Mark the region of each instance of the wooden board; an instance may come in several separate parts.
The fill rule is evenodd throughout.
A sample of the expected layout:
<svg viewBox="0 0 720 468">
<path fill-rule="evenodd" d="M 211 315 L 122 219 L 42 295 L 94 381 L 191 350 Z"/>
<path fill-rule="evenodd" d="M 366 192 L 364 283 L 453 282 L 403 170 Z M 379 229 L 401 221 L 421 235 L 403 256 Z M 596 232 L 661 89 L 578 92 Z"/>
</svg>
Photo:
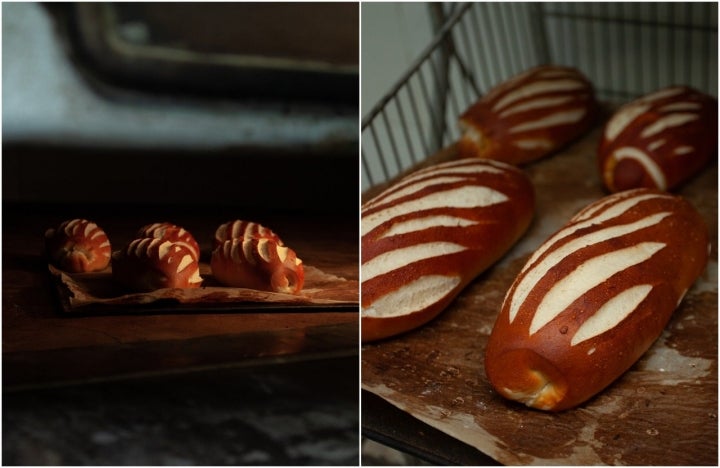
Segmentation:
<svg viewBox="0 0 720 468">
<path fill-rule="evenodd" d="M 358 354 L 358 314 L 340 303 L 338 308 L 326 305 L 299 308 L 289 305 L 272 309 L 245 307 L 241 312 L 230 310 L 197 312 L 166 304 L 161 312 L 137 314 L 130 305 L 127 311 L 117 309 L 111 314 L 71 316 L 64 314 L 57 300 L 55 287 L 44 258 L 40 255 L 44 230 L 66 219 L 79 216 L 91 218 L 105 229 L 115 246 L 128 242 L 139 227 L 150 222 L 169 219 L 192 231 L 206 257 L 214 230 L 218 224 L 239 215 L 231 209 L 208 212 L 204 209 L 145 207 L 126 209 L 75 205 L 69 206 L 3 207 L 3 386 L 5 390 L 30 386 L 219 367 L 262 364 L 282 360 Z M 279 232 L 305 262 L 329 274 L 356 283 L 358 276 L 357 218 L 280 214 L 270 212 L 266 217 L 247 215 Z"/>
<path fill-rule="evenodd" d="M 717 165 L 713 165 L 678 192 L 692 202 L 707 220 L 712 241 L 711 261 L 702 276 L 690 290 L 659 339 L 631 370 L 584 406 L 557 414 L 543 413 L 503 399 L 492 390 L 482 369 L 485 346 L 506 291 L 531 253 L 581 208 L 605 195 L 597 174 L 595 157 L 600 128 L 562 152 L 525 167 L 536 188 L 536 216 L 527 234 L 501 261 L 470 284 L 444 313 L 426 326 L 393 339 L 362 346 L 362 387 L 424 422 L 476 448 L 504 464 L 716 465 L 718 459 L 717 382 Z M 435 158 L 446 159 L 453 157 L 452 148 Z"/>
</svg>

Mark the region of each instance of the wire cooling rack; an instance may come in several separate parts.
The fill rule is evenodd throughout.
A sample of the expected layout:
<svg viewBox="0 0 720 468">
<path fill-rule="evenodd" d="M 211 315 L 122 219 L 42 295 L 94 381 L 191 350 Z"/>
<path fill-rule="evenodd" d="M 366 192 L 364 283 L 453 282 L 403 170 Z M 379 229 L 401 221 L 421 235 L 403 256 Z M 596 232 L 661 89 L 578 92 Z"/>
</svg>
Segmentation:
<svg viewBox="0 0 720 468">
<path fill-rule="evenodd" d="M 444 21 L 431 42 L 376 106 L 366 112 L 362 124 L 362 186 L 364 190 L 388 180 L 453 142 L 459 137 L 458 116 L 492 86 L 526 69 L 539 64 L 552 63 L 577 67 L 592 80 L 599 99 L 611 103 L 621 103 L 664 86 L 686 84 L 717 97 L 718 88 L 717 3 L 692 2 L 564 3 L 477 2 L 434 5 L 434 10 Z"/>
</svg>

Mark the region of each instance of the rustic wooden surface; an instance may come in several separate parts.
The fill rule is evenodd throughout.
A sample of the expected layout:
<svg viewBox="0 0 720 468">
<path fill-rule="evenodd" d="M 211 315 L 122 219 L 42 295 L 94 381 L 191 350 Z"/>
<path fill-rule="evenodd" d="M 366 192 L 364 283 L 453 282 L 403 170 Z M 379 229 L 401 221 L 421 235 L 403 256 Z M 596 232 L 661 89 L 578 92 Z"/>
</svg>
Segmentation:
<svg viewBox="0 0 720 468">
<path fill-rule="evenodd" d="M 105 229 L 115 246 L 129 241 L 140 226 L 150 222 L 169 220 L 184 226 L 195 235 L 205 256 L 209 254 L 211 234 L 220 223 L 246 214 L 238 214 L 227 208 L 207 211 L 141 207 L 137 209 L 75 206 L 3 207 L 3 384 L 6 389 L 43 384 L 182 370 L 263 363 L 267 360 L 357 354 L 358 310 L 293 310 L 268 312 L 245 310 L 241 313 L 193 313 L 170 310 L 160 314 L 138 315 L 134 313 L 73 317 L 62 316 L 45 260 L 40 255 L 44 230 L 68 218 L 87 217 L 96 221 Z M 351 280 L 358 280 L 357 219 L 275 213 L 271 217 L 254 214 L 247 218 L 263 223 L 282 235 L 286 243 L 294 248 L 303 260 L 327 273 Z"/>
<path fill-rule="evenodd" d="M 717 345 L 717 167 L 716 163 L 679 190 L 705 216 L 712 241 L 711 262 L 681 304 L 660 338 L 634 367 L 598 396 L 579 408 L 555 414 L 536 411 L 503 399 L 492 390 L 483 372 L 484 349 L 506 291 L 532 251 L 582 207 L 605 195 L 596 171 L 595 154 L 600 128 L 561 153 L 526 167 L 536 189 L 536 217 L 524 238 L 497 264 L 470 284 L 446 311 L 428 325 L 398 337 L 362 346 L 362 387 L 431 426 L 474 447 L 504 464 L 716 465 L 718 460 L 717 381 L 718 350 Z M 438 159 L 452 158 L 452 151 L 444 151 Z"/>
</svg>

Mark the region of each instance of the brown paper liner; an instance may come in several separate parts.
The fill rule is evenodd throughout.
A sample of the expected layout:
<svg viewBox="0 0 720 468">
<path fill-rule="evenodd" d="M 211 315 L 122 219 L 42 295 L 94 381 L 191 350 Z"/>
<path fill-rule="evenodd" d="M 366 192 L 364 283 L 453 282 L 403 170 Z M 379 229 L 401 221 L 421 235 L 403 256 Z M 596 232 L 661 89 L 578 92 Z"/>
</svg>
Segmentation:
<svg viewBox="0 0 720 468">
<path fill-rule="evenodd" d="M 168 312 L 191 309 L 195 312 L 224 310 L 228 311 L 254 309 L 314 309 L 331 308 L 335 310 L 356 310 L 360 300 L 358 282 L 326 273 L 315 267 L 305 265 L 305 282 L 300 294 L 296 295 L 222 286 L 217 283 L 212 276 L 209 265 L 201 263 L 200 272 L 204 280 L 202 287 L 192 289 L 170 288 L 140 293 L 127 291 L 113 280 L 111 267 L 99 272 L 76 274 L 68 274 L 49 264 L 49 270 L 57 288 L 62 308 L 65 313 L 98 311 L 127 313 Z"/>
</svg>

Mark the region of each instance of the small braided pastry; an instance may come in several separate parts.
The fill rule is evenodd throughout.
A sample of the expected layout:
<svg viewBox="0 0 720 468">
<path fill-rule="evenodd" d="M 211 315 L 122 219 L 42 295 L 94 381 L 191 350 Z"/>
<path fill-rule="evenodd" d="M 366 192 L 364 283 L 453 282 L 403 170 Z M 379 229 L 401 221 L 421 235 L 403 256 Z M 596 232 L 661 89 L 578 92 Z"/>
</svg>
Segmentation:
<svg viewBox="0 0 720 468">
<path fill-rule="evenodd" d="M 57 228 L 48 229 L 45 233 L 45 245 L 46 253 L 52 263 L 59 268 L 70 273 L 82 273 L 102 270 L 107 267 L 110 261 L 111 245 L 106 233 L 95 223 L 84 219 L 73 219 L 62 222 Z"/>
</svg>

